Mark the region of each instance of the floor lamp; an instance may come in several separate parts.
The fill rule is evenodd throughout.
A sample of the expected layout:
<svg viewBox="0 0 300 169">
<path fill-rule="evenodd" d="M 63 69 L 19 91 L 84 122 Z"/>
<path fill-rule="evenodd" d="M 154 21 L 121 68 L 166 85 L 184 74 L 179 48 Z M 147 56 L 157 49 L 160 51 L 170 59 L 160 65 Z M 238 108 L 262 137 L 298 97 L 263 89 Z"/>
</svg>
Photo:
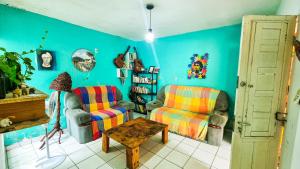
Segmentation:
<svg viewBox="0 0 300 169">
<path fill-rule="evenodd" d="M 72 82 L 71 77 L 67 72 L 63 72 L 65 73 L 60 74 L 57 78 L 53 80 L 50 86 L 50 90 L 51 89 L 58 91 L 57 110 L 56 122 L 53 129 L 50 132 L 48 136 L 48 139 L 51 139 L 55 133 L 59 132 L 59 139 L 58 137 L 59 144 L 61 144 L 60 140 L 62 133 L 63 135 L 63 130 L 61 129 L 60 118 L 60 97 L 61 91 L 70 92 L 71 92 Z M 43 141 L 42 146 L 41 144 L 40 149 L 45 145 L 45 140 L 44 142 L 45 137 L 46 136 L 44 136 L 41 141 Z"/>
<path fill-rule="evenodd" d="M 53 129 L 51 130 L 49 134 L 48 134 L 47 130 L 47 126 L 45 126 L 46 134 L 42 139 L 41 141 L 43 141 L 42 146 L 41 144 L 40 149 L 44 147 L 46 144 L 47 154 L 46 158 L 39 160 L 37 166 L 42 166 L 42 168 L 54 168 L 54 167 L 59 165 L 60 164 L 65 160 L 65 155 L 50 157 L 49 150 L 48 140 L 52 138 L 55 133 L 59 133 L 59 136 L 58 141 L 60 145 L 60 140 L 62 133 L 63 135 L 63 130 L 61 129 L 60 118 L 60 97 L 61 91 L 70 92 L 71 90 L 72 83 L 71 76 L 66 72 L 65 72 L 61 74 L 55 79 L 54 79 L 50 86 L 50 90 L 51 89 L 58 91 L 57 102 L 57 107 L 56 105 L 57 111 L 56 122 Z"/>
</svg>

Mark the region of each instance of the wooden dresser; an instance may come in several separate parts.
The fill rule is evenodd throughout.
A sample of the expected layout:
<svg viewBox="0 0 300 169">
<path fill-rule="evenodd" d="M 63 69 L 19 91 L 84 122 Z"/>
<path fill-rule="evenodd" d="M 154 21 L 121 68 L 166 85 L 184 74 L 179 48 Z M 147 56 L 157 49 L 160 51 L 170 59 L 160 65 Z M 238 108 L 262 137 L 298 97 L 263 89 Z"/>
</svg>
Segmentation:
<svg viewBox="0 0 300 169">
<path fill-rule="evenodd" d="M 48 96 L 44 93 L 37 91 L 36 94 L 32 94 L 15 98 L 12 97 L 12 94 L 8 94 L 6 98 L 4 99 L 0 99 L 0 119 L 6 118 L 10 116 L 16 117 L 14 118 L 10 118 L 10 119 L 13 123 L 10 127 L 0 128 L 0 133 L 3 133 L 30 127 L 47 123 L 49 121 L 49 117 L 46 115 L 45 110 L 45 100 Z"/>
</svg>

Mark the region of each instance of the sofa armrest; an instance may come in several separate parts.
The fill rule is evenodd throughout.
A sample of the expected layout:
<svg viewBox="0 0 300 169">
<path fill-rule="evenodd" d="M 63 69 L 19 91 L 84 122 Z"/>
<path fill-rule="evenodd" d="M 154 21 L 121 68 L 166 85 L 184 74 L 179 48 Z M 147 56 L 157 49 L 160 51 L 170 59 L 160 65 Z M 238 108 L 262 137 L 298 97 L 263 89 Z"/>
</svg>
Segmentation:
<svg viewBox="0 0 300 169">
<path fill-rule="evenodd" d="M 218 128 L 224 128 L 224 127 L 226 124 L 228 120 L 228 116 L 227 112 L 225 112 L 215 111 L 215 113 L 214 111 L 210 117 L 209 122 L 209 124 L 210 126 Z"/>
<path fill-rule="evenodd" d="M 146 104 L 146 109 L 147 111 L 151 111 L 156 108 L 162 107 L 163 105 L 163 103 L 162 102 L 158 100 L 153 100 L 155 101 L 151 101 Z"/>
<path fill-rule="evenodd" d="M 117 103 L 118 106 L 123 107 L 127 110 L 134 110 L 135 106 L 135 104 L 131 102 L 123 100 L 119 101 Z"/>
<path fill-rule="evenodd" d="M 87 112 L 81 109 L 68 109 L 65 111 L 66 113 L 67 118 L 69 118 L 69 120 L 74 122 L 79 126 L 89 123 L 90 123 L 91 119 L 90 113 Z"/>
</svg>

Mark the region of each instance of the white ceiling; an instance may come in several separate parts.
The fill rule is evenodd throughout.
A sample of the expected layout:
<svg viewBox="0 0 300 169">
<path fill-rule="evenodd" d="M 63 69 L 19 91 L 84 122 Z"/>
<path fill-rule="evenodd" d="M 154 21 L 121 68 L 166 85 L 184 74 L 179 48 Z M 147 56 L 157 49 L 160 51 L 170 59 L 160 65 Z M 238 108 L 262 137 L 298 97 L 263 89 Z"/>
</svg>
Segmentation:
<svg viewBox="0 0 300 169">
<path fill-rule="evenodd" d="M 150 2 L 156 5 L 152 12 L 153 20 L 153 30 L 157 37 L 167 36 L 189 32 L 239 23 L 241 23 L 242 15 L 255 14 L 275 14 L 281 0 L 0 0 L 0 4 L 7 4 L 11 6 L 61 20 L 88 28 L 134 40 L 142 40 L 147 29 L 148 17 L 148 13 L 145 9 L 145 4 Z"/>
</svg>

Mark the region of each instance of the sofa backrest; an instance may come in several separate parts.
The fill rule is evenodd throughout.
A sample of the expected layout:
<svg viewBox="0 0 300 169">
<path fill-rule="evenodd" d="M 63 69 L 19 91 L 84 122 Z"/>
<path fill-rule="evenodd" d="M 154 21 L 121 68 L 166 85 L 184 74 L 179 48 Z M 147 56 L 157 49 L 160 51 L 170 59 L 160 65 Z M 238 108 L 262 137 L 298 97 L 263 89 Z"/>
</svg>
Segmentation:
<svg viewBox="0 0 300 169">
<path fill-rule="evenodd" d="M 88 112 L 92 112 L 95 111 L 109 108 L 115 106 L 117 102 L 118 101 L 122 99 L 122 95 L 121 95 L 119 90 L 114 86 L 93 86 L 91 87 L 79 87 L 72 90 L 74 94 L 78 97 L 80 102 L 81 102 L 82 108 L 84 110 Z M 68 103 L 66 103 L 67 105 L 68 107 Z M 72 104 L 75 105 L 77 104 Z"/>
<path fill-rule="evenodd" d="M 170 85 L 165 87 L 165 97 L 164 106 L 172 108 L 200 113 L 208 114 L 214 111 L 217 99 L 220 92 L 220 90 L 218 90 L 210 88 L 199 87 L 187 86 L 182 86 Z"/>
</svg>

